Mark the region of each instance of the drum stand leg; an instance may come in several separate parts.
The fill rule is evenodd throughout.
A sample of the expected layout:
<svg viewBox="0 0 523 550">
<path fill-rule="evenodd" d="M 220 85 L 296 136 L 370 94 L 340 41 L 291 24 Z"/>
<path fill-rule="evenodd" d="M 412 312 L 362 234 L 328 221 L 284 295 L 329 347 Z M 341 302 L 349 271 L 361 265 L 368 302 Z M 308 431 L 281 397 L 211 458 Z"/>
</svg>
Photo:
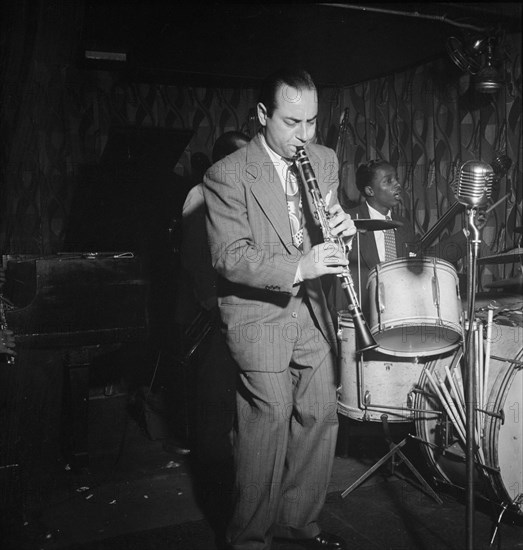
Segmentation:
<svg viewBox="0 0 523 550">
<path fill-rule="evenodd" d="M 400 449 L 406 444 L 407 439 L 403 439 L 399 444 L 394 444 L 392 441 L 388 424 L 388 416 L 382 413 L 381 418 L 386 440 L 389 445 L 389 451 L 364 474 L 350 486 L 340 494 L 343 499 L 353 491 L 374 473 L 378 469 L 391 458 L 391 475 L 395 474 L 394 470 L 395 466 L 403 462 L 415 476 L 421 486 L 415 485 L 417 488 L 431 496 L 439 505 L 443 502 Z M 396 464 L 394 459 L 397 455 L 400 459 Z"/>
</svg>

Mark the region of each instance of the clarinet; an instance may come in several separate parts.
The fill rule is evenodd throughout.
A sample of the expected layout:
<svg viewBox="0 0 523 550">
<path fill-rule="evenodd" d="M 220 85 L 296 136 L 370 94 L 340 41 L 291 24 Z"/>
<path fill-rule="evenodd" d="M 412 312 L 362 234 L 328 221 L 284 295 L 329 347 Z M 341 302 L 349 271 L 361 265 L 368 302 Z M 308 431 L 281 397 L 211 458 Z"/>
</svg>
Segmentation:
<svg viewBox="0 0 523 550">
<path fill-rule="evenodd" d="M 318 219 L 321 226 L 323 237 L 325 242 L 338 244 L 345 251 L 345 244 L 341 237 L 334 237 L 331 233 L 329 228 L 328 221 L 330 216 L 323 198 L 309 159 L 303 147 L 297 147 L 296 163 L 301 175 L 302 181 L 306 183 L 311 196 L 315 211 L 315 217 Z M 341 274 L 337 276 L 341 278 L 341 286 L 346 296 L 349 307 L 349 312 L 353 320 L 359 346 L 358 353 L 375 348 L 378 346 L 369 329 L 360 307 L 351 274 L 348 268 Z"/>
</svg>

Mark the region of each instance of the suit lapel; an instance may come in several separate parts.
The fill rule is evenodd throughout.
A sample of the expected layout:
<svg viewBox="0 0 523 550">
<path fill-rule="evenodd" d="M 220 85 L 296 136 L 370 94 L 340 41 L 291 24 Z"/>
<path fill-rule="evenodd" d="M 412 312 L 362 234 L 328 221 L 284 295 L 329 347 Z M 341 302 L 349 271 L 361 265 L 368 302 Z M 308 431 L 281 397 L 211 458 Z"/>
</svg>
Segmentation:
<svg viewBox="0 0 523 550">
<path fill-rule="evenodd" d="M 360 241 L 360 256 L 367 266 L 369 270 L 371 269 L 379 263 L 379 257 L 373 232 L 361 233 L 359 237 Z M 361 219 L 369 219 L 370 216 L 366 201 L 358 207 L 358 214 Z"/>
<path fill-rule="evenodd" d="M 409 241 L 409 234 L 405 225 L 404 225 L 396 229 L 396 245 L 397 257 L 398 259 L 408 257 L 407 252 L 406 246 Z M 403 222 L 401 223 L 405 224 L 405 220 L 397 220 Z M 392 216 L 393 219 L 396 220 L 399 218 Z"/>
<path fill-rule="evenodd" d="M 290 252 L 293 247 L 291 232 L 285 196 L 282 184 L 279 177 L 276 172 L 269 156 L 261 142 L 259 137 L 257 136 L 251 140 L 252 147 L 250 148 L 246 170 L 249 175 L 252 182 L 251 191 L 263 212 L 268 219 L 284 245 Z"/>
</svg>

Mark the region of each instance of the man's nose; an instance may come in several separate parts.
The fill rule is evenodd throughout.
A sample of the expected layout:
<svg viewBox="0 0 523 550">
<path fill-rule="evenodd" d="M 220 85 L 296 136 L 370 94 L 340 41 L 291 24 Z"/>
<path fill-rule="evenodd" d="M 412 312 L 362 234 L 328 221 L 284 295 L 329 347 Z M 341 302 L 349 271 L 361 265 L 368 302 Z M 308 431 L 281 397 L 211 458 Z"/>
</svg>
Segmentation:
<svg viewBox="0 0 523 550">
<path fill-rule="evenodd" d="M 308 125 L 304 123 L 298 126 L 296 135 L 299 140 L 303 142 L 304 142 L 308 141 L 311 137 Z"/>
</svg>

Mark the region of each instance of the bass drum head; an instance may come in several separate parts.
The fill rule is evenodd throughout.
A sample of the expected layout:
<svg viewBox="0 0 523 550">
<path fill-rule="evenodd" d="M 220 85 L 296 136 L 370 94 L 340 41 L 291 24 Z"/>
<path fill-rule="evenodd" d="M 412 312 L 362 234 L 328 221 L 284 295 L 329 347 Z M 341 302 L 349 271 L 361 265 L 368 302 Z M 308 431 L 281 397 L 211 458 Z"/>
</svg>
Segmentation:
<svg viewBox="0 0 523 550">
<path fill-rule="evenodd" d="M 475 493 L 489 500 L 508 507 L 518 514 L 523 514 L 523 420 L 522 416 L 523 394 L 523 331 L 521 327 L 505 326 L 493 323 L 490 341 L 490 357 L 488 378 L 484 378 L 486 401 L 482 406 L 486 413 L 478 414 L 477 428 L 480 435 L 480 451 L 485 468 L 475 459 Z M 414 405 L 415 411 L 415 427 L 423 455 L 426 459 L 435 481 L 466 488 L 466 461 L 465 444 L 459 437 L 440 400 L 433 388 L 431 380 L 446 380 L 448 371 L 457 374 L 462 372 L 464 361 L 462 350 L 452 354 L 447 354 L 427 363 L 421 375 Z"/>
<path fill-rule="evenodd" d="M 485 452 L 488 463 L 498 469 L 499 473 L 492 476 L 493 484 L 498 498 L 504 502 L 514 503 L 519 513 L 523 513 L 523 369 L 523 351 L 521 350 L 513 357 L 518 363 L 508 363 L 508 367 L 500 371 L 492 389 L 487 409 L 495 413 L 502 411 L 502 418 L 486 415 L 485 426 Z M 507 350 L 501 349 L 497 351 L 501 353 Z M 500 363 L 495 358 L 492 363 Z"/>
</svg>

